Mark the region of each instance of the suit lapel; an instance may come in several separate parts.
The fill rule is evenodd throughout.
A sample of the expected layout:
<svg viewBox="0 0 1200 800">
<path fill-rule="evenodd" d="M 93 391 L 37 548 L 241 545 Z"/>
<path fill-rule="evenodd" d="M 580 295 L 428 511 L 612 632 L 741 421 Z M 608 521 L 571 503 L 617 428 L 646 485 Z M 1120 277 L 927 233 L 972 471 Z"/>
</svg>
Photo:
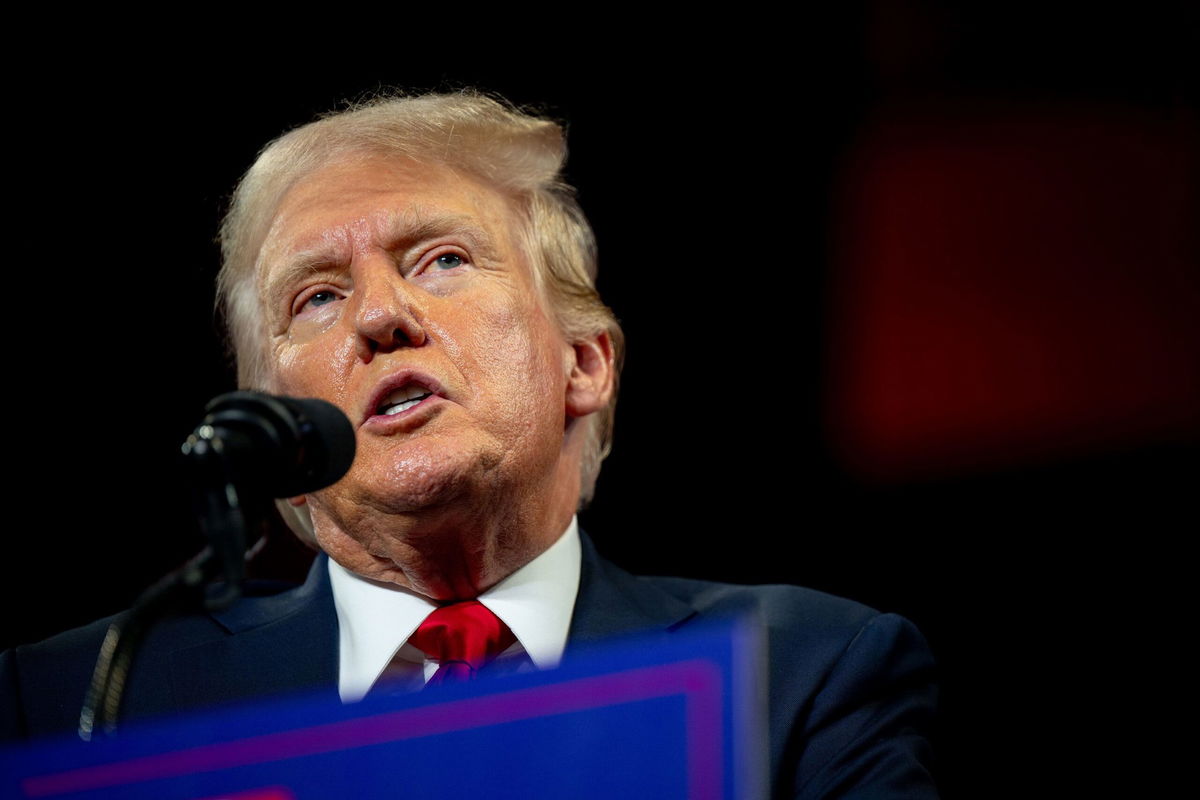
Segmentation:
<svg viewBox="0 0 1200 800">
<path fill-rule="evenodd" d="M 183 709 L 227 703 L 265 695 L 328 688 L 336 691 L 338 650 L 338 624 L 328 577 L 327 556 L 321 555 L 315 560 L 305 584 L 293 590 L 266 597 L 249 598 L 230 609 L 213 615 L 213 619 L 222 626 L 227 634 L 175 653 L 172 660 L 172 691 Z"/>
<path fill-rule="evenodd" d="M 692 607 L 648 581 L 635 577 L 600 556 L 590 538 L 581 531 L 582 559 L 580 586 L 568 639 L 567 653 L 571 654 L 577 645 L 587 645 L 600 640 L 642 633 L 663 633 L 673 629 L 696 613 Z"/>
</svg>

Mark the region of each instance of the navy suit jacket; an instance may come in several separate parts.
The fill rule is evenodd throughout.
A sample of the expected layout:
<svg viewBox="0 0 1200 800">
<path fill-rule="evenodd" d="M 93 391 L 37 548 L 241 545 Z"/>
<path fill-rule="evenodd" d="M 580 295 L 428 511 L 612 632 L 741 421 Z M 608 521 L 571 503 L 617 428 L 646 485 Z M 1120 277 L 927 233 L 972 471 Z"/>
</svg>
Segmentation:
<svg viewBox="0 0 1200 800">
<path fill-rule="evenodd" d="M 768 647 L 770 771 L 773 797 L 927 798 L 937 796 L 929 771 L 930 755 L 926 738 L 935 702 L 932 659 L 921 635 L 908 620 L 819 592 L 791 586 L 739 586 L 684 579 L 635 577 L 600 557 L 584 535 L 581 583 L 564 660 L 579 646 L 613 637 L 656 632 L 666 635 L 701 621 L 754 614 L 764 622 Z M 336 693 L 338 649 L 337 622 L 324 555 L 317 560 L 304 585 L 282 593 L 248 597 L 227 611 L 176 619 L 159 625 L 148 637 L 128 682 L 121 717 L 126 720 L 228 704 L 272 694 L 317 689 Z M 0 655 L 0 741 L 73 731 L 108 619 Z"/>
</svg>

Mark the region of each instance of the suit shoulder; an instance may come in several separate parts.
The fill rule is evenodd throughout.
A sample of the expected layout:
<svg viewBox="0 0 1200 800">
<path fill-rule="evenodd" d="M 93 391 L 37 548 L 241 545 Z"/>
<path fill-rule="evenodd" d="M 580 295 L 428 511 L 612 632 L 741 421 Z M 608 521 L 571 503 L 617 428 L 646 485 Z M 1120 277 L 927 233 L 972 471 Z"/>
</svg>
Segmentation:
<svg viewBox="0 0 1200 800">
<path fill-rule="evenodd" d="M 126 611 L 30 644 L 22 645 L 0 654 L 0 741 L 50 735 L 69 731 L 75 726 L 102 644 L 111 624 L 125 616 Z M 201 612 L 172 616 L 154 623 L 141 643 L 129 677 L 123 716 L 144 716 L 185 706 L 188 698 L 179 696 L 173 675 L 180 673 L 179 664 L 203 672 L 212 661 L 191 665 L 190 652 L 220 652 L 235 632 L 266 626 L 288 615 L 298 590 L 275 593 L 278 587 L 250 584 L 247 597 L 226 612 L 217 615 Z M 189 681 L 184 682 L 183 690 L 186 695 Z"/>
<path fill-rule="evenodd" d="M 11 657 L 22 663 L 47 659 L 54 661 L 73 656 L 84 651 L 96 654 L 109 626 L 120 615 L 111 615 L 78 627 L 61 632 L 39 641 L 14 647 L 9 653 Z"/>
<path fill-rule="evenodd" d="M 23 665 L 60 666 L 82 658 L 90 660 L 93 664 L 109 627 L 127 612 L 121 612 L 54 635 L 39 642 L 18 646 L 11 651 L 13 657 Z M 150 630 L 142 649 L 152 650 L 166 642 L 206 640 L 220 635 L 221 627 L 208 614 L 199 613 L 167 618 L 157 622 Z"/>
<path fill-rule="evenodd" d="M 742 585 L 676 578 L 646 578 L 659 588 L 691 606 L 695 613 L 683 626 L 724 619 L 754 619 L 765 634 L 772 671 L 784 674 L 794 670 L 825 674 L 864 652 L 868 661 L 892 650 L 911 655 L 923 664 L 930 662 L 928 647 L 916 626 L 902 616 L 882 612 L 860 603 L 808 588 L 786 585 Z"/>
<path fill-rule="evenodd" d="M 814 632 L 824 631 L 829 633 L 857 631 L 874 618 L 880 616 L 880 612 L 863 604 L 809 588 L 782 584 L 744 585 L 680 578 L 649 577 L 641 578 L 693 607 L 702 616 L 735 616 L 749 614 L 757 614 L 768 627 L 804 628 Z"/>
<path fill-rule="evenodd" d="M 670 578 L 649 578 L 660 589 L 693 606 L 696 619 L 756 615 L 765 628 L 768 713 L 772 779 L 780 796 L 793 790 L 797 797 L 936 797 L 929 771 L 930 753 L 924 733 L 929 728 L 936 702 L 932 657 L 917 627 L 899 615 L 882 613 L 863 604 L 806 588 L 782 585 L 749 586 Z"/>
</svg>

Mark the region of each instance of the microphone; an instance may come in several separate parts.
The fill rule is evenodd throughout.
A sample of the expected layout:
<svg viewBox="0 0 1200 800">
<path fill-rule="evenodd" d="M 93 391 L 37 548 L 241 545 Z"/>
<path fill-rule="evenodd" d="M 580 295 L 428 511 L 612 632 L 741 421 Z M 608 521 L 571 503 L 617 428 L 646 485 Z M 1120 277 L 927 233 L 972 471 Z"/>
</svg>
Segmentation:
<svg viewBox="0 0 1200 800">
<path fill-rule="evenodd" d="M 182 446 L 183 453 L 196 468 L 194 472 L 197 482 L 208 486 L 234 485 L 242 492 L 278 498 L 294 497 L 332 485 L 348 472 L 355 456 L 355 434 L 350 422 L 339 408 L 323 400 L 294 398 L 244 391 L 237 391 L 216 397 L 207 405 L 205 417 Z"/>
</svg>

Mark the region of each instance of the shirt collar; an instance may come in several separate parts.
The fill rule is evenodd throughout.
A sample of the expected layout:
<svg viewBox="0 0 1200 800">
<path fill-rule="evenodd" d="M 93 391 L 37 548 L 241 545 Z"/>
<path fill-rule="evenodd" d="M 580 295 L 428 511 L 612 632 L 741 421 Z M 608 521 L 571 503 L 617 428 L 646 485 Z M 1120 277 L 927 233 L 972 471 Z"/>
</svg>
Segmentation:
<svg viewBox="0 0 1200 800">
<path fill-rule="evenodd" d="M 552 546 L 532 561 L 481 595 L 478 599 L 509 626 L 536 667 L 543 670 L 557 666 L 563 655 L 579 586 L 581 565 L 581 547 L 576 518 L 573 517 L 567 529 Z"/>
<path fill-rule="evenodd" d="M 439 606 L 428 598 L 393 584 L 374 581 L 353 573 L 330 559 L 329 571 L 339 626 L 339 692 L 344 702 L 364 695 L 427 615 Z M 540 669 L 556 666 L 562 658 L 578 591 L 582 557 L 577 521 L 574 517 L 566 530 L 550 548 L 477 598 L 509 626 L 534 665 Z"/>
</svg>

